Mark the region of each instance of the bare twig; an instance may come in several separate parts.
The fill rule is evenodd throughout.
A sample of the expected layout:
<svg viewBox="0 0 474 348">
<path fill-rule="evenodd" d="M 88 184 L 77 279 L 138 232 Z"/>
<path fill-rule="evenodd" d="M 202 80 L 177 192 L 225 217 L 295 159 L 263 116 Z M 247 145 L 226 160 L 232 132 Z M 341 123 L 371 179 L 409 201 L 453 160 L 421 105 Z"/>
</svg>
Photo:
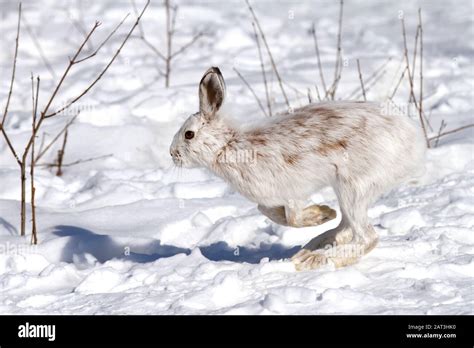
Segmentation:
<svg viewBox="0 0 474 348">
<path fill-rule="evenodd" d="M 363 95 L 364 101 L 367 101 L 365 89 L 360 66 L 360 62 L 358 58 L 357 60 L 357 65 L 358 69 L 359 77 L 360 82 Z"/>
<path fill-rule="evenodd" d="M 400 76 L 400 77 L 390 97 L 388 98 L 392 101 L 400 85 L 403 80 L 404 77 L 407 70 L 406 65 L 405 68 Z"/>
<path fill-rule="evenodd" d="M 321 62 L 319 49 L 317 37 L 316 28 L 315 24 L 313 21 L 311 31 L 313 38 L 315 49 L 317 60 L 317 62 L 318 68 L 323 90 L 326 91 L 327 89 L 325 81 Z"/>
<path fill-rule="evenodd" d="M 373 82 L 376 83 L 383 76 L 385 71 L 388 64 L 393 58 L 394 57 L 388 57 L 386 61 L 376 68 L 368 78 L 364 80 L 364 86 L 368 84 Z M 360 85 L 352 91 L 348 96 L 344 98 L 348 100 L 353 98 L 355 96 L 359 97 L 361 94 L 360 95 L 361 90 L 361 86 Z"/>
<path fill-rule="evenodd" d="M 435 139 L 439 139 L 441 137 L 458 132 L 469 128 L 474 127 L 474 123 L 470 124 L 453 129 L 439 134 L 428 139 L 431 141 Z"/>
<path fill-rule="evenodd" d="M 250 0 L 246 0 L 246 3 L 256 25 L 266 49 L 268 55 L 274 72 L 277 78 L 279 85 L 280 88 L 286 104 L 289 109 L 290 107 L 290 103 L 284 88 L 283 85 L 282 79 L 279 73 L 275 62 L 267 41 L 264 33 L 261 27 L 258 19 L 249 1 Z"/>
<path fill-rule="evenodd" d="M 69 59 L 69 63 L 62 75 L 39 116 L 39 120 L 36 122 L 36 116 L 32 123 L 32 133 L 24 149 L 21 160 L 14 148 L 4 128 L 4 124 L 8 113 L 8 108 L 13 89 L 13 85 L 15 77 L 17 55 L 18 53 L 18 45 L 20 33 L 21 11 L 21 2 L 19 6 L 17 32 L 12 75 L 7 101 L 2 119 L 1 130 L 7 144 L 20 167 L 21 187 L 21 205 L 20 216 L 21 220 L 20 233 L 23 237 L 25 234 L 26 210 L 26 161 L 30 151 L 34 146 L 36 136 L 44 120 L 55 115 L 69 107 L 87 93 L 100 79 L 105 73 L 114 61 L 138 24 L 150 2 L 148 1 L 120 46 L 109 62 L 94 81 L 77 97 L 64 107 L 51 114 L 48 114 L 49 109 L 58 93 L 72 67 L 78 63 L 78 58 L 85 45 L 90 39 L 95 30 L 99 27 L 100 23 L 96 22 L 79 47 L 73 57 Z M 34 101 L 36 114 L 38 98 Z M 32 155 L 32 165 L 35 166 L 34 153 Z M 39 93 L 39 79 L 37 93 Z M 34 175 L 34 168 L 32 175 Z"/>
<path fill-rule="evenodd" d="M 332 100 L 334 100 L 339 82 L 341 78 L 342 70 L 342 45 L 341 47 L 342 39 L 342 33 L 343 11 L 343 4 L 344 6 L 343 0 L 340 0 L 339 17 L 338 25 L 337 46 L 336 59 L 334 75 L 334 80 L 332 85 L 326 93 L 326 94 L 330 96 Z"/>
<path fill-rule="evenodd" d="M 419 77 L 420 75 L 419 84 L 419 112 L 420 120 L 423 121 L 422 125 L 424 128 L 424 123 L 423 102 L 423 29 L 421 13 L 421 8 L 419 8 L 418 13 L 419 27 L 420 49 L 420 58 L 419 56 L 420 64 L 420 69 Z M 427 142 L 428 148 L 430 147 L 430 143 L 429 140 Z M 425 133 L 425 137 L 426 135 L 426 130 L 424 129 Z"/>
<path fill-rule="evenodd" d="M 315 89 L 317 94 L 318 101 L 322 101 L 319 90 L 317 85 L 315 85 Z"/>
<path fill-rule="evenodd" d="M 311 89 L 309 88 L 307 88 L 307 92 L 308 102 L 310 105 L 312 102 Z"/>
<path fill-rule="evenodd" d="M 70 163 L 62 164 L 62 167 L 70 167 L 76 165 L 93 161 L 106 158 L 113 156 L 113 154 L 106 154 L 108 155 L 97 156 L 99 157 L 94 157 L 82 160 L 78 160 Z M 56 163 L 45 163 L 37 165 L 41 167 L 53 168 L 58 166 L 58 164 Z"/>
<path fill-rule="evenodd" d="M 439 139 L 443 130 L 444 130 L 447 125 L 445 122 L 445 120 L 443 119 L 440 126 L 436 139 L 434 146 L 435 147 L 437 147 L 439 142 Z"/>
<path fill-rule="evenodd" d="M 271 103 L 266 75 L 265 69 L 261 47 L 259 38 L 256 27 L 254 22 L 252 22 L 252 25 L 256 42 L 258 50 L 258 52 L 260 63 L 264 85 L 267 104 L 268 112 L 268 114 L 271 118 L 272 114 Z"/>
<path fill-rule="evenodd" d="M 169 87 L 169 83 L 171 64 L 171 57 L 172 41 L 173 35 L 172 35 L 170 10 L 170 0 L 164 0 L 165 9 L 166 17 L 166 49 L 167 55 L 166 53 L 165 68 L 165 87 L 167 88 Z"/>
<path fill-rule="evenodd" d="M 409 60 L 408 56 L 408 52 L 406 34 L 405 23 L 403 18 L 401 18 L 404 49 L 404 55 L 406 64 L 406 68 L 410 89 L 410 94 L 419 114 L 420 123 L 422 128 L 426 143 L 427 147 L 430 148 L 430 143 L 428 138 L 424 120 L 423 114 L 417 102 L 414 92 L 414 88 L 413 77 L 411 73 Z"/>
<path fill-rule="evenodd" d="M 146 39 L 143 27 L 141 21 L 138 26 L 139 32 L 139 37 L 146 45 L 148 47 L 160 58 L 164 61 L 166 61 L 166 57 L 149 41 Z M 132 6 L 135 14 L 138 18 L 139 13 L 134 0 L 131 0 Z"/>
<path fill-rule="evenodd" d="M 378 81 L 380 79 L 388 72 L 385 69 L 380 72 L 380 74 L 376 77 L 378 78 L 374 79 L 368 83 L 366 84 L 365 82 L 364 84 L 366 95 L 371 89 Z M 357 95 L 357 99 L 358 98 L 363 95 L 361 93 Z"/>
<path fill-rule="evenodd" d="M 107 71 L 113 63 L 130 37 L 134 30 L 137 26 L 139 22 L 150 2 L 150 0 L 148 0 L 145 6 L 132 27 L 113 56 L 105 67 L 97 77 L 83 92 L 73 99 L 63 107 L 53 113 L 47 114 L 50 105 L 66 76 L 72 66 L 78 62 L 76 60 L 86 41 L 88 41 L 90 37 L 95 30 L 99 25 L 98 21 L 88 35 L 78 50 L 75 55 L 70 61 L 69 65 L 66 70 L 50 100 L 42 113 L 42 117 L 40 119 L 40 123 L 42 119 L 43 119 L 52 117 L 63 111 L 69 107 L 76 102 L 91 90 L 94 85 L 98 82 Z"/>
<path fill-rule="evenodd" d="M 38 241 L 37 237 L 36 218 L 35 196 L 36 190 L 34 182 L 35 168 L 35 139 L 33 139 L 31 150 L 30 174 L 31 194 L 30 205 L 31 203 L 32 224 L 31 243 L 36 245 Z M 36 126 L 36 120 L 38 103 L 40 80 L 39 76 L 37 77 L 36 92 L 35 94 L 35 90 L 33 76 L 32 74 L 31 78 L 32 88 L 32 134 L 36 133 L 35 132 Z"/>
<path fill-rule="evenodd" d="M 58 150 L 57 160 L 56 161 L 57 165 L 57 169 L 56 176 L 62 176 L 62 169 L 63 161 L 65 153 L 66 146 L 68 137 L 68 129 L 66 129 L 64 133 L 63 142 L 60 150 Z"/>
<path fill-rule="evenodd" d="M 174 58 L 183 53 L 195 43 L 200 38 L 205 35 L 203 32 L 199 32 L 193 36 L 191 40 L 175 51 L 173 51 L 173 38 L 176 30 L 175 30 L 178 6 L 172 6 L 170 0 L 164 0 L 164 4 L 166 19 L 165 36 L 166 34 L 166 54 L 162 53 L 157 47 L 146 38 L 144 30 L 141 24 L 139 24 L 139 34 L 138 38 L 142 40 L 146 46 L 156 54 L 165 64 L 165 69 L 164 73 L 160 71 L 165 77 L 165 87 L 168 88 L 170 84 L 172 62 Z M 132 5 L 135 13 L 138 14 L 138 12 L 134 0 L 131 0 Z"/>
<path fill-rule="evenodd" d="M 34 32 L 30 27 L 26 19 L 26 17 L 23 18 L 24 24 L 24 26 L 32 40 L 44 64 L 54 81 L 57 78 L 56 73 L 54 69 L 46 57 L 43 50 L 41 45 Z"/>
<path fill-rule="evenodd" d="M 18 15 L 17 32 L 15 42 L 15 47 L 12 72 L 10 86 L 4 111 L 1 124 L 0 125 L 0 129 L 1 127 L 3 131 L 3 126 L 5 123 L 8 112 L 10 102 L 15 78 L 16 70 L 16 65 L 18 53 L 19 40 L 20 36 L 20 29 L 21 17 L 22 5 L 20 1 L 19 6 Z M 4 135 L 6 134 L 5 132 Z"/>
<path fill-rule="evenodd" d="M 71 118 L 57 135 L 43 148 L 44 143 L 44 139 L 43 137 L 41 145 L 34 162 L 38 162 L 51 147 L 69 127 L 76 119 L 79 115 L 81 113 L 79 112 Z"/>
<path fill-rule="evenodd" d="M 205 35 L 204 34 L 203 32 L 197 32 L 199 33 L 195 34 L 191 40 L 176 51 L 172 53 L 170 58 L 172 59 L 176 57 L 178 55 L 182 53 L 191 46 L 200 38 Z"/>
<path fill-rule="evenodd" d="M 256 100 L 260 108 L 264 114 L 264 115 L 268 117 L 268 115 L 263 106 L 263 105 L 255 92 L 251 86 L 239 71 L 234 67 L 233 68 L 233 69 L 239 77 L 241 79 L 251 92 Z"/>
<path fill-rule="evenodd" d="M 415 38 L 414 49 L 412 64 L 412 75 L 415 76 L 416 66 L 416 62 L 418 47 L 418 41 L 421 29 L 419 23 L 416 30 Z"/>
<path fill-rule="evenodd" d="M 98 46 L 94 52 L 87 56 L 83 58 L 75 60 L 75 64 L 82 62 L 91 58 L 97 55 L 97 54 L 101 49 L 109 40 L 122 25 L 127 18 L 128 18 L 129 14 L 127 14 L 122 20 L 110 33 L 102 43 Z"/>
</svg>

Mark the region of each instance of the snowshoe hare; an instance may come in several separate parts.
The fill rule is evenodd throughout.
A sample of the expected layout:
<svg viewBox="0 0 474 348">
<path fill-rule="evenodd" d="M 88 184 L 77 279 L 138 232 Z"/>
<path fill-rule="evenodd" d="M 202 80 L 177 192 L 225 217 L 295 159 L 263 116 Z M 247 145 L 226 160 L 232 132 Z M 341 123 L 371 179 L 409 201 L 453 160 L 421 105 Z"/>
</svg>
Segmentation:
<svg viewBox="0 0 474 348">
<path fill-rule="evenodd" d="M 424 140 L 419 130 L 408 117 L 388 115 L 383 112 L 380 105 L 367 102 L 326 102 L 308 105 L 293 111 L 266 119 L 256 125 L 244 127 L 235 125 L 223 115 L 221 108 L 225 97 L 225 83 L 220 70 L 214 67 L 207 70 L 199 84 L 199 111 L 188 118 L 174 137 L 170 150 L 174 163 L 183 167 L 206 167 L 225 180 L 236 190 L 248 199 L 257 203 L 261 212 L 275 220 L 293 226 L 305 226 L 309 224 L 317 224 L 334 217 L 334 210 L 324 206 L 313 206 L 305 209 L 305 204 L 311 195 L 324 186 L 331 185 L 338 197 L 341 213 L 341 223 L 335 228 L 327 231 L 313 239 L 291 258 L 298 270 L 316 268 L 330 261 L 337 267 L 353 264 L 376 245 L 378 238 L 367 214 L 369 206 L 382 194 L 414 173 L 422 162 L 425 148 Z"/>
</svg>

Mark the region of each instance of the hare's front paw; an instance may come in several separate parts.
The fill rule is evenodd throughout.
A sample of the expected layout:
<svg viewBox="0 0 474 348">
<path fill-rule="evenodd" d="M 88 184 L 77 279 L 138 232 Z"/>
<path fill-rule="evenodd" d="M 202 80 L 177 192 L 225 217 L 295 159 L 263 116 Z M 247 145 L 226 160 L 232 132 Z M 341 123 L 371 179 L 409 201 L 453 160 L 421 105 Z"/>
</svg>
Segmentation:
<svg viewBox="0 0 474 348">
<path fill-rule="evenodd" d="M 327 264 L 331 264 L 338 268 L 354 264 L 358 261 L 363 254 L 363 251 L 358 251 L 359 247 L 357 245 L 350 244 L 335 246 L 325 250 L 316 250 L 312 251 L 304 248 L 294 255 L 291 260 L 294 264 L 297 271 L 299 271 L 315 269 Z"/>
<path fill-rule="evenodd" d="M 378 240 L 376 236 L 371 239 L 366 240 L 361 243 L 352 242 L 352 233 L 347 229 L 340 230 L 337 229 L 326 232 L 312 240 L 293 256 L 291 260 L 294 264 L 297 271 L 315 269 L 329 263 L 338 268 L 354 264 L 365 254 L 372 250 L 376 245 Z"/>
</svg>

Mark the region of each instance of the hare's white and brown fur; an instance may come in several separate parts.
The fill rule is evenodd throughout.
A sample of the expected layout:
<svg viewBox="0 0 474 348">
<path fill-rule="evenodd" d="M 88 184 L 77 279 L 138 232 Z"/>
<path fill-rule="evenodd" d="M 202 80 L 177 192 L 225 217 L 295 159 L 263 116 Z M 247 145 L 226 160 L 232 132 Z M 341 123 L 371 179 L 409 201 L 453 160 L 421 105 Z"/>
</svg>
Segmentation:
<svg viewBox="0 0 474 348">
<path fill-rule="evenodd" d="M 292 259 L 298 269 L 311 269 L 330 261 L 340 267 L 356 262 L 360 256 L 373 248 L 378 240 L 367 214 L 368 208 L 379 196 L 417 171 L 422 161 L 425 149 L 424 140 L 419 130 L 408 117 L 385 115 L 378 104 L 363 102 L 327 102 L 307 105 L 292 112 L 270 118 L 249 127 L 237 126 L 219 112 L 225 97 L 225 84 L 219 69 L 211 68 L 204 75 L 199 87 L 200 95 L 200 111 L 189 117 L 174 138 L 170 151 L 175 163 L 184 167 L 201 166 L 206 167 L 231 184 L 233 188 L 252 201 L 256 202 L 266 215 L 276 214 L 284 208 L 286 220 L 292 226 L 304 225 L 305 204 L 311 195 L 324 186 L 332 186 L 338 198 L 342 217 L 339 226 L 322 234 L 309 242 Z M 228 158 L 238 158 L 239 153 L 251 154 L 248 161 L 235 161 Z M 190 131 L 194 133 L 192 139 L 186 139 L 185 133 Z M 238 155 L 229 157 L 229 153 Z"/>
</svg>

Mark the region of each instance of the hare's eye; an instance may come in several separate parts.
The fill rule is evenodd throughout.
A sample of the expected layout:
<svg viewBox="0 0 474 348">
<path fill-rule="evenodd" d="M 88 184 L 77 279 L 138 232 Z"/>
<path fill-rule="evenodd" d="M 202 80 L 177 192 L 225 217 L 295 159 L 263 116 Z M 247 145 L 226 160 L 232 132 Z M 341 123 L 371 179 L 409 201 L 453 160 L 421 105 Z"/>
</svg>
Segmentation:
<svg viewBox="0 0 474 348">
<path fill-rule="evenodd" d="M 186 131 L 185 134 L 185 139 L 189 139 L 188 140 L 193 138 L 195 134 L 194 133 L 193 131 Z"/>
</svg>

